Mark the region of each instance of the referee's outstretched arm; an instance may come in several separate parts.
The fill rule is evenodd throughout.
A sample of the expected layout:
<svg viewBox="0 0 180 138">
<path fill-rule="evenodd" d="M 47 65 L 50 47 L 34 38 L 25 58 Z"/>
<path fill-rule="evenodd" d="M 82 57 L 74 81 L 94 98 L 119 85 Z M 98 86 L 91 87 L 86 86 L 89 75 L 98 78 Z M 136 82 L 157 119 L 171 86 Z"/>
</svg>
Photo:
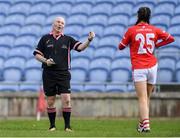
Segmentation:
<svg viewBox="0 0 180 138">
<path fill-rule="evenodd" d="M 82 51 L 82 50 L 86 49 L 89 45 L 91 41 L 92 41 L 95 36 L 95 33 L 93 32 L 89 32 L 88 39 L 80 45 L 78 46 L 78 50 Z"/>
</svg>

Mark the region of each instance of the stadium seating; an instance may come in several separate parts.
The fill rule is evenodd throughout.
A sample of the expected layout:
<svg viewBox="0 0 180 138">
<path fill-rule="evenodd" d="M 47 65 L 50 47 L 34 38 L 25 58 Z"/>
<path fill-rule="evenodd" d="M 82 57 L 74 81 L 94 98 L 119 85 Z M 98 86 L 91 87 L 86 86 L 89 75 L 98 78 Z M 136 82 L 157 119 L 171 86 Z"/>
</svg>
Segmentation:
<svg viewBox="0 0 180 138">
<path fill-rule="evenodd" d="M 24 14 L 22 15 L 27 16 L 29 14 L 30 6 L 31 8 L 31 3 L 30 3 L 27 1 L 20 1 L 22 2 L 18 1 L 20 2 L 13 4 L 13 6 L 11 6 L 9 10 L 9 14 Z"/>
<path fill-rule="evenodd" d="M 132 80 L 129 47 L 121 51 L 118 50 L 118 45 L 128 27 L 135 24 L 137 20 L 137 11 L 140 6 L 147 6 L 151 8 L 152 12 L 152 16 L 150 23 L 157 26 L 173 35 L 175 37 L 175 41 L 167 46 L 156 49 L 156 55 L 159 61 L 158 83 L 165 83 L 180 82 L 180 69 L 179 65 L 180 53 L 180 9 L 180 0 L 95 0 L 28 0 L 1 0 L 0 3 L 0 38 L 0 49 L 1 53 L 0 58 L 0 81 L 3 85 L 0 85 L 0 91 L 26 91 L 37 92 L 42 82 L 41 73 L 41 63 L 37 62 L 33 56 L 33 51 L 37 44 L 41 36 L 50 32 L 52 28 L 52 23 L 57 16 L 61 16 L 65 18 L 66 22 L 64 33 L 73 37 L 74 38 L 83 42 L 87 40 L 88 34 L 91 30 L 95 32 L 96 36 L 85 51 L 79 52 L 72 50 L 71 55 L 72 91 L 77 92 L 87 91 L 104 92 L 134 92 L 135 90 L 134 85 L 129 84 Z M 12 83 L 20 81 L 23 84 L 8 85 Z M 11 78 L 10 77 L 13 73 L 18 74 Z"/>
<path fill-rule="evenodd" d="M 72 7 L 71 14 L 72 16 L 78 14 L 79 16 L 79 14 L 83 15 L 88 16 L 91 14 L 92 6 L 92 4 L 88 3 L 82 3 L 78 4 Z"/>
<path fill-rule="evenodd" d="M 112 10 L 112 15 L 123 15 L 127 16 L 128 19 L 131 15 L 132 13 L 132 6 L 133 8 L 132 4 L 127 3 L 123 3 L 121 4 L 117 4 Z"/>
<path fill-rule="evenodd" d="M 125 83 L 124 85 L 118 84 L 114 85 L 116 84 L 107 84 L 106 88 L 106 92 L 127 92 L 127 86 Z"/>
<path fill-rule="evenodd" d="M 4 22 L 5 25 L 16 24 L 14 25 L 19 25 L 20 27 L 24 25 L 25 20 L 25 16 L 22 14 L 12 14 L 8 16 L 7 16 Z"/>
<path fill-rule="evenodd" d="M 9 25 L 4 25 L 4 26 L 0 28 L 0 35 L 7 35 L 15 37 L 19 35 L 20 27 L 19 25 L 15 24 L 11 24 Z"/>
<path fill-rule="evenodd" d="M 4 1 L 0 2 L 0 4 L 1 14 L 6 15 L 8 15 L 9 11 L 9 10 L 11 3 L 7 1 Z"/>
</svg>

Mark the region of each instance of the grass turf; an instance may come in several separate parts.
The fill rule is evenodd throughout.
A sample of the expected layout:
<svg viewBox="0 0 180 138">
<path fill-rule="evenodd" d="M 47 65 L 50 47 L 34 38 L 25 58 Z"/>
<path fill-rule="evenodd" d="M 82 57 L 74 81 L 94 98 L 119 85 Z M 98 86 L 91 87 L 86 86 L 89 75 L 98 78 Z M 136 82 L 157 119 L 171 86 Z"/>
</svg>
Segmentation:
<svg viewBox="0 0 180 138">
<path fill-rule="evenodd" d="M 137 120 L 135 119 L 82 119 L 72 118 L 72 127 L 74 131 L 74 132 L 70 133 L 64 132 L 63 129 L 63 119 L 59 120 L 59 119 L 56 120 L 56 124 L 57 130 L 52 132 L 48 131 L 49 124 L 48 120 L 44 119 L 40 121 L 38 121 L 31 119 L 24 120 L 20 119 L 14 120 L 16 119 L 10 120 L 0 120 L 0 137 L 180 137 L 180 118 L 166 118 L 164 119 L 160 118 L 152 119 L 151 122 L 151 132 L 149 133 L 138 133 L 136 130 Z"/>
</svg>

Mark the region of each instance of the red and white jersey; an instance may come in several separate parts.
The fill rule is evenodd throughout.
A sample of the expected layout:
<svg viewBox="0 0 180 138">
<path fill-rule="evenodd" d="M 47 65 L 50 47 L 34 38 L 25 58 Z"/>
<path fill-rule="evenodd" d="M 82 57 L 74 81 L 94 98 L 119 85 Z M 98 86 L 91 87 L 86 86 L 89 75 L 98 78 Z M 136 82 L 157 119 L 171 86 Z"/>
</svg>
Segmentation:
<svg viewBox="0 0 180 138">
<path fill-rule="evenodd" d="M 143 22 L 129 28 L 125 34 L 122 40 L 119 45 L 119 47 L 125 47 L 129 45 L 130 47 L 130 52 L 132 67 L 132 69 L 142 69 L 149 68 L 153 66 L 157 63 L 157 60 L 155 56 L 153 55 L 154 49 L 156 46 L 157 41 L 161 39 L 163 40 L 167 40 L 171 35 L 168 33 L 156 27 Z"/>
</svg>

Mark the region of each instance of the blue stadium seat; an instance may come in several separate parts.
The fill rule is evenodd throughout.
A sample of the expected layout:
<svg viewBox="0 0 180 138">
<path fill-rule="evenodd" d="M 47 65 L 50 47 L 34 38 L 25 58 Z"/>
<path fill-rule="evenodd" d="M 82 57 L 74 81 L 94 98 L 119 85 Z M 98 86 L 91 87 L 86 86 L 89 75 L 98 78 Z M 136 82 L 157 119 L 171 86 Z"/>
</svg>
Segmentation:
<svg viewBox="0 0 180 138">
<path fill-rule="evenodd" d="M 100 4 L 104 4 L 105 3 L 113 6 L 114 5 L 116 4 L 116 1 L 112 0 L 113 1 L 105 0 L 95 0 L 95 4 L 97 5 Z"/>
<path fill-rule="evenodd" d="M 119 37 L 115 36 L 117 37 L 113 36 L 106 36 L 108 37 L 103 37 L 103 38 L 99 40 L 99 44 L 97 45 L 104 46 L 108 46 L 117 48 L 119 43 L 121 39 L 120 35 Z"/>
<path fill-rule="evenodd" d="M 18 36 L 20 30 L 20 26 L 15 24 L 11 24 L 9 25 L 4 25 L 4 26 L 0 28 L 0 33 L 1 37 L 3 35 L 9 35 L 14 37 Z"/>
<path fill-rule="evenodd" d="M 92 60 L 91 64 L 90 62 L 89 75 L 89 81 L 92 82 L 102 82 L 100 83 L 108 81 L 109 71 L 111 63 L 111 61 L 105 58 L 100 58 Z"/>
<path fill-rule="evenodd" d="M 18 56 L 16 57 L 21 57 L 25 59 L 27 59 L 32 56 L 33 50 L 28 47 L 17 47 L 13 48 L 9 51 L 8 56 L 8 58 L 14 57 Z"/>
<path fill-rule="evenodd" d="M 34 0 L 33 6 L 34 5 L 41 3 L 49 3 L 47 4 L 51 5 L 55 4 L 56 0 L 50 1 L 52 0 Z"/>
<path fill-rule="evenodd" d="M 115 52 L 115 51 L 114 47 L 107 47 L 103 46 L 105 47 L 99 47 L 95 50 L 94 55 L 94 59 L 99 58 L 106 58 L 112 60 L 114 56 Z"/>
<path fill-rule="evenodd" d="M 15 37 L 11 35 L 2 35 L 0 41 L 0 45 L 6 47 L 11 48 L 12 47 L 14 43 Z M 7 44 L 7 42 L 8 42 L 8 43 Z"/>
<path fill-rule="evenodd" d="M 157 76 L 157 82 L 160 83 L 167 83 L 175 81 L 174 80 L 174 75 L 172 71 L 173 70 L 170 70 L 166 68 L 163 69 L 163 68 L 159 70 Z"/>
<path fill-rule="evenodd" d="M 178 5 L 178 0 L 158 0 L 157 2 L 157 6 L 158 5 L 166 3 L 164 4 L 170 4 L 176 6 Z"/>
<path fill-rule="evenodd" d="M 42 69 L 41 68 L 29 67 L 30 68 L 25 68 L 24 73 L 24 80 L 27 82 L 33 82 L 40 83 L 42 80 Z"/>
<path fill-rule="evenodd" d="M 175 70 L 176 64 L 176 60 L 173 58 L 167 56 L 167 57 L 160 58 L 158 64 L 158 66 L 160 70 L 163 69 L 167 69 L 172 71 L 173 73 Z"/>
<path fill-rule="evenodd" d="M 123 50 L 122 51 L 118 50 L 116 52 L 114 56 L 114 59 L 123 58 L 129 58 L 130 61 L 130 54 L 129 47 L 128 47 Z"/>
<path fill-rule="evenodd" d="M 131 75 L 129 71 L 129 70 L 122 68 L 118 67 L 120 68 L 112 69 L 110 72 L 110 78 L 112 83 L 116 83 L 121 82 L 125 83 L 130 81 L 130 77 Z"/>
<path fill-rule="evenodd" d="M 74 59 L 75 58 L 79 58 L 77 57 L 82 58 L 80 57 L 84 58 L 88 58 L 86 59 L 91 60 L 93 58 L 94 52 L 95 51 L 93 47 L 89 46 L 91 47 L 89 47 L 85 50 L 80 52 L 74 51 L 72 51 L 72 58 Z"/>
<path fill-rule="evenodd" d="M 129 22 L 128 26 L 132 26 L 135 25 L 135 24 L 137 20 L 137 16 L 135 16 L 137 15 L 133 16 L 129 19 Z"/>
<path fill-rule="evenodd" d="M 108 19 L 106 15 L 101 14 L 98 14 L 90 16 L 88 20 L 87 25 L 99 25 L 103 27 L 105 27 L 107 25 Z"/>
<path fill-rule="evenodd" d="M 71 13 L 71 17 L 73 15 L 79 14 L 83 15 L 88 16 L 91 14 L 92 8 L 92 4 L 88 3 L 81 3 L 79 4 L 78 4 L 72 7 Z"/>
<path fill-rule="evenodd" d="M 91 14 L 92 15 L 97 15 L 101 14 L 106 16 L 110 16 L 111 14 L 112 9 L 112 5 L 108 3 L 99 3 L 101 4 L 96 4 L 93 8 Z"/>
<path fill-rule="evenodd" d="M 76 0 L 76 5 L 85 4 L 89 4 L 94 5 L 95 3 L 95 1 L 85 0 Z"/>
<path fill-rule="evenodd" d="M 86 84 L 84 88 L 84 91 L 87 92 L 105 92 L 106 88 L 105 89 L 105 85 L 101 84 Z"/>
<path fill-rule="evenodd" d="M 33 57 L 34 58 L 30 58 L 30 59 L 26 61 L 25 65 L 25 69 L 28 68 L 33 68 L 40 69 L 41 67 L 41 63 L 38 61 Z"/>
<path fill-rule="evenodd" d="M 162 59 L 159 59 L 159 65 L 158 63 L 159 68 L 157 80 L 159 83 L 172 82 L 173 82 L 175 77 L 174 78 L 174 73 L 176 65 L 176 60 L 172 59 L 174 58 L 163 57 Z"/>
<path fill-rule="evenodd" d="M 168 28 L 170 24 L 170 17 L 166 15 L 156 15 L 157 16 L 153 16 L 151 19 L 151 24 L 156 25 L 154 26 L 160 25 L 166 27 L 164 28 Z M 163 22 L 162 23 L 162 21 L 163 21 Z"/>
<path fill-rule="evenodd" d="M 171 17 L 173 16 L 175 7 L 173 6 L 175 5 L 167 3 L 163 3 L 158 5 L 157 5 L 154 10 L 153 14 L 156 15 L 162 14 L 167 15 Z"/>
<path fill-rule="evenodd" d="M 2 71 L 4 66 L 4 59 L 1 55 L 0 58 L 0 81 L 4 80 L 3 79 L 2 75 Z"/>
<path fill-rule="evenodd" d="M 40 33 L 41 35 L 40 36 L 50 33 L 52 30 L 52 25 L 47 25 L 43 27 L 42 28 L 42 29 Z"/>
<path fill-rule="evenodd" d="M 20 31 L 19 36 L 30 35 L 37 37 L 37 36 L 41 35 L 42 27 L 38 25 L 32 24 L 31 25 L 27 25 L 22 27 Z"/>
<path fill-rule="evenodd" d="M 73 6 L 76 2 L 75 0 L 53 0 L 53 4 L 54 3 L 53 5 L 58 5 L 63 4 L 65 3 L 70 4 Z"/>
<path fill-rule="evenodd" d="M 13 67 L 4 67 L 3 72 L 3 80 L 6 81 L 11 82 L 15 82 L 22 81 L 22 76 L 23 76 L 22 72 L 19 68 Z"/>
<path fill-rule="evenodd" d="M 180 15 L 180 5 L 178 6 L 176 6 L 174 13 L 175 17 L 177 15 Z"/>
<path fill-rule="evenodd" d="M 120 93 L 123 92 L 127 92 L 127 85 L 123 84 L 125 85 L 117 84 L 108 84 L 106 87 L 106 92 L 116 92 Z"/>
<path fill-rule="evenodd" d="M 177 83 L 178 82 L 180 82 L 180 61 L 177 61 L 176 64 L 176 68 L 175 73 Z"/>
<path fill-rule="evenodd" d="M 9 14 L 24 14 L 22 15 L 27 16 L 29 12 L 31 6 L 31 2 L 30 4 L 27 0 L 27 2 L 23 1 L 24 2 L 19 2 L 12 5 L 9 10 Z"/>
<path fill-rule="evenodd" d="M 143 4 L 148 4 L 146 3 L 153 5 L 154 6 L 158 3 L 156 1 L 148 0 L 136 0 L 136 5 Z"/>
<path fill-rule="evenodd" d="M 28 3 L 32 5 L 33 5 L 34 1 L 28 0 L 14 0 L 10 2 L 12 3 L 10 4 L 15 4 L 13 5 L 20 3 Z"/>
<path fill-rule="evenodd" d="M 176 26 L 169 27 L 168 31 L 171 35 L 176 36 L 178 36 L 179 38 L 180 34 L 180 30 L 179 32 L 180 25 L 176 25 Z"/>
<path fill-rule="evenodd" d="M 71 91 L 74 92 L 84 92 L 84 86 L 81 84 L 73 84 L 72 82 L 71 87 Z"/>
<path fill-rule="evenodd" d="M 173 16 L 171 19 L 171 25 L 170 23 L 171 26 L 180 25 L 180 14 L 176 16 Z"/>
<path fill-rule="evenodd" d="M 40 88 L 40 84 L 35 84 L 31 82 L 24 82 L 24 83 L 20 85 L 19 90 L 19 91 L 24 92 L 38 92 Z M 31 83 L 32 83 L 32 84 L 31 85 Z"/>
<path fill-rule="evenodd" d="M 16 68 L 20 70 L 23 70 L 25 66 L 25 62 L 26 62 L 24 58 L 18 57 L 10 57 L 12 58 L 8 58 L 4 63 L 4 68 Z"/>
<path fill-rule="evenodd" d="M 10 14 L 12 15 L 8 15 L 5 20 L 4 23 L 6 25 L 13 24 L 21 26 L 20 27 L 24 25 L 25 17 L 24 15 L 20 14 Z"/>
<path fill-rule="evenodd" d="M 29 47 L 30 48 L 34 48 L 35 47 L 37 42 L 36 41 L 36 37 L 30 35 L 27 35 L 19 37 L 15 40 L 14 45 L 14 47 L 25 46 Z"/>
<path fill-rule="evenodd" d="M 41 14 L 45 16 L 47 16 L 49 14 L 51 5 L 50 3 L 46 1 L 47 2 L 40 2 L 33 4 L 33 5 L 30 9 L 29 13 L 30 15 L 37 14 Z"/>
<path fill-rule="evenodd" d="M 85 82 L 87 79 L 87 73 L 84 69 L 80 68 L 72 68 L 71 71 L 71 82 Z"/>
<path fill-rule="evenodd" d="M 4 17 L 6 16 L 0 13 L 0 18 L 1 22 L 0 23 L 0 28 L 4 23 L 4 21 L 6 17 Z"/>
<path fill-rule="evenodd" d="M 77 38 L 81 37 L 83 29 L 83 27 L 79 25 L 69 25 L 68 27 L 67 25 L 64 31 L 64 32 L 66 35 L 70 35 L 71 36 L 76 38 L 74 39 L 79 39 Z"/>
<path fill-rule="evenodd" d="M 63 3 L 59 4 L 52 5 L 54 6 L 52 7 L 51 7 L 49 15 L 51 15 L 56 14 L 57 16 L 57 14 L 67 16 L 69 16 L 71 12 L 72 6 L 71 4 L 67 3 Z"/>
<path fill-rule="evenodd" d="M 18 92 L 19 90 L 19 86 L 16 84 L 11 84 L 15 82 L 10 81 L 3 81 L 3 84 L 1 81 L 2 84 L 0 86 L 0 91 L 3 92 Z"/>
<path fill-rule="evenodd" d="M 92 25 L 85 27 L 83 30 L 82 35 L 87 37 L 89 32 L 91 31 L 95 32 L 96 36 L 96 37 L 101 38 L 103 35 L 104 27 L 100 25 Z"/>
<path fill-rule="evenodd" d="M 9 11 L 9 10 L 11 3 L 10 4 L 7 0 L 6 2 L 4 1 L 2 2 L 0 2 L 0 4 L 1 14 L 6 15 L 8 15 Z"/>
<path fill-rule="evenodd" d="M 80 56 L 78 57 L 74 58 L 76 57 L 74 57 L 71 62 L 71 68 L 73 69 L 77 69 L 75 68 L 81 69 L 87 71 L 88 71 L 90 62 L 91 61 L 87 58 L 85 58 Z"/>
<path fill-rule="evenodd" d="M 115 16 L 111 16 L 108 21 L 108 26 L 115 25 L 122 25 L 123 27 L 127 27 L 129 23 L 129 20 L 128 16 L 124 15 L 113 15 Z"/>
<path fill-rule="evenodd" d="M 112 15 L 124 15 L 128 17 L 131 17 L 132 12 L 132 8 L 133 8 L 132 4 L 127 3 L 123 3 L 121 4 L 116 4 L 116 5 L 112 10 Z"/>
<path fill-rule="evenodd" d="M 102 36 L 106 37 L 111 36 L 116 36 L 114 37 L 118 36 L 116 37 L 122 37 L 124 35 L 124 31 L 125 31 L 124 27 L 120 25 L 111 25 L 113 26 L 109 26 L 104 29 L 104 35 Z"/>
<path fill-rule="evenodd" d="M 171 46 L 163 47 L 161 48 L 156 51 L 158 59 L 162 59 L 168 57 L 173 58 L 171 59 L 178 60 L 180 57 L 180 46 L 176 46 L 175 46 L 173 42 L 172 44 L 169 45 Z M 179 45 L 179 43 L 177 44 Z"/>
<path fill-rule="evenodd" d="M 174 39 L 175 37 L 175 41 L 171 44 L 169 44 L 178 48 L 180 48 L 180 36 L 175 36 Z"/>
<path fill-rule="evenodd" d="M 39 14 L 34 13 L 36 14 L 32 14 L 28 16 L 27 17 L 25 21 L 25 25 L 29 25 L 34 24 L 43 26 L 45 23 L 46 16 L 42 14 L 37 13 Z"/>
<path fill-rule="evenodd" d="M 79 25 L 83 27 L 86 26 L 87 22 L 87 16 L 80 14 L 79 15 L 77 14 L 75 15 L 73 15 L 69 17 L 66 21 L 66 24 L 69 25 Z"/>
<path fill-rule="evenodd" d="M 135 0 L 116 0 L 116 5 L 120 5 L 125 3 L 130 4 L 133 6 L 137 3 L 136 2 Z"/>
<path fill-rule="evenodd" d="M 111 70 L 119 68 L 126 70 L 132 71 L 131 70 L 131 62 L 129 58 L 123 57 L 125 58 L 121 57 L 123 58 L 118 58 L 114 60 L 113 61 L 111 65 Z"/>
<path fill-rule="evenodd" d="M 114 82 L 128 82 L 130 80 L 131 74 L 131 64 L 129 59 L 127 58 L 120 58 L 118 59 L 117 59 L 112 62 L 110 74 L 111 74 L 111 81 Z"/>
</svg>

